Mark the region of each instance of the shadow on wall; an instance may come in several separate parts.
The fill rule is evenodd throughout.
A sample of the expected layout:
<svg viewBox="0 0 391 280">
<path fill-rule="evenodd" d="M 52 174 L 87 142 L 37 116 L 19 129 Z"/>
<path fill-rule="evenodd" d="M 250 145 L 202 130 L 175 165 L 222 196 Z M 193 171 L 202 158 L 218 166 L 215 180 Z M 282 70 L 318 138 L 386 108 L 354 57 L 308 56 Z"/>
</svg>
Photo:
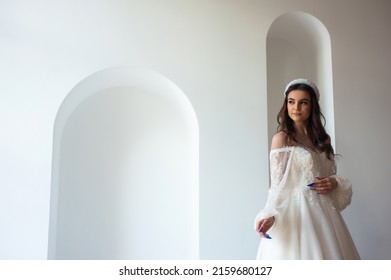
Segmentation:
<svg viewBox="0 0 391 280">
<path fill-rule="evenodd" d="M 332 143 L 335 148 L 334 112 L 333 99 L 332 62 L 330 36 L 325 26 L 318 19 L 311 15 L 303 12 L 288 12 L 278 17 L 272 24 L 268 32 L 267 39 L 267 74 L 268 94 L 267 98 L 268 102 L 268 119 L 269 147 L 270 145 L 271 137 L 276 131 L 277 124 L 276 117 L 283 103 L 283 92 L 287 83 L 296 78 L 306 78 L 310 79 L 318 86 L 321 95 L 320 102 L 321 107 L 327 121 L 326 128 L 332 140 Z"/>
<path fill-rule="evenodd" d="M 124 68 L 111 68 L 96 73 L 84 80 L 73 89 L 63 102 L 56 118 L 54 136 L 49 243 L 48 259 L 199 259 L 198 194 L 198 123 L 192 106 L 182 91 L 166 78 L 156 73 L 145 71 L 137 71 Z"/>
</svg>

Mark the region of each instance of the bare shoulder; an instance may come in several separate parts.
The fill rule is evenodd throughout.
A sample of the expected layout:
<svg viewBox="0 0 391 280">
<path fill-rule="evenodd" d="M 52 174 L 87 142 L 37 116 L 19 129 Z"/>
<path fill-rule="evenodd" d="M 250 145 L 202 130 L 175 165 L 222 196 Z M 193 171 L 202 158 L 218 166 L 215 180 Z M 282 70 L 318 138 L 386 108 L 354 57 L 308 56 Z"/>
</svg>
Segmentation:
<svg viewBox="0 0 391 280">
<path fill-rule="evenodd" d="M 271 149 L 276 149 L 281 148 L 287 146 L 286 139 L 286 133 L 282 131 L 280 131 L 273 136 L 271 145 Z"/>
</svg>

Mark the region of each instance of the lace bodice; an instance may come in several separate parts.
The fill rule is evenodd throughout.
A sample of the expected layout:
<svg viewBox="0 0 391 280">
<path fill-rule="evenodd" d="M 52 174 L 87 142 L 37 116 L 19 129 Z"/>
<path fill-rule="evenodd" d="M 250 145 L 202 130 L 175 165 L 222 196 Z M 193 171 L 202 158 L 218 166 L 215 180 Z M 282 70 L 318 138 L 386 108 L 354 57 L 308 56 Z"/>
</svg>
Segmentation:
<svg viewBox="0 0 391 280">
<path fill-rule="evenodd" d="M 335 210 L 343 210 L 346 206 L 350 204 L 352 193 L 351 185 L 349 181 L 336 175 L 336 167 L 334 159 L 328 159 L 325 153 L 318 153 L 302 147 L 293 146 L 276 149 L 270 151 L 270 186 L 268 198 L 265 208 L 257 215 L 255 222 L 268 217 L 274 216 L 278 223 L 278 216 L 282 215 L 288 199 L 292 197 L 300 204 L 303 198 L 310 204 L 314 206 L 327 203 L 329 207 Z M 313 191 L 311 191 L 307 185 L 311 183 L 318 177 L 328 177 L 333 176 L 338 181 L 338 188 L 328 195 L 320 195 Z"/>
</svg>

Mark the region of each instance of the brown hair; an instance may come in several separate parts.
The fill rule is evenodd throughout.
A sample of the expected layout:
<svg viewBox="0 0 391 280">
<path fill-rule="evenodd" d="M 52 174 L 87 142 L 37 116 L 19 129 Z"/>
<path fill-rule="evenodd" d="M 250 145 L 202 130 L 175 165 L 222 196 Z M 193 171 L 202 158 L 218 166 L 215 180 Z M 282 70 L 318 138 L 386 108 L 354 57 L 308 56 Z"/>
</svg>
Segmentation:
<svg viewBox="0 0 391 280">
<path fill-rule="evenodd" d="M 311 101 L 311 112 L 307 124 L 307 130 L 308 136 L 314 147 L 322 152 L 325 152 L 328 158 L 331 159 L 334 155 L 333 146 L 328 142 L 330 137 L 327 133 L 324 127 L 324 123 L 326 122 L 325 118 L 321 111 L 316 95 L 313 89 L 309 86 L 305 84 L 294 84 L 288 88 L 285 94 L 285 98 L 284 103 L 277 117 L 278 125 L 277 132 L 283 131 L 286 135 L 286 142 L 288 143 L 292 141 L 298 143 L 296 136 L 296 132 L 293 124 L 293 120 L 289 117 L 287 107 L 287 97 L 289 92 L 293 90 L 303 90 L 309 93 Z"/>
</svg>

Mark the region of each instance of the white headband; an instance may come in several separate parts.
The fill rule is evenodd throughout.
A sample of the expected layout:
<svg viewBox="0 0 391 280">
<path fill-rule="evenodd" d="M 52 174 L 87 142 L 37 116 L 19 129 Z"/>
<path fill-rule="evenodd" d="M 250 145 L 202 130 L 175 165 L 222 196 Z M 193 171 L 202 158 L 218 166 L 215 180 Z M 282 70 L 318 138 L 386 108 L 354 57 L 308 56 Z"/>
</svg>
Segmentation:
<svg viewBox="0 0 391 280">
<path fill-rule="evenodd" d="M 319 101 L 320 97 L 320 94 L 318 89 L 315 84 L 311 81 L 307 79 L 301 78 L 297 79 L 296 79 L 287 84 L 287 85 L 284 92 L 284 96 L 285 96 L 287 91 L 292 85 L 301 84 L 305 84 L 311 87 L 314 91 L 318 101 Z"/>
</svg>

